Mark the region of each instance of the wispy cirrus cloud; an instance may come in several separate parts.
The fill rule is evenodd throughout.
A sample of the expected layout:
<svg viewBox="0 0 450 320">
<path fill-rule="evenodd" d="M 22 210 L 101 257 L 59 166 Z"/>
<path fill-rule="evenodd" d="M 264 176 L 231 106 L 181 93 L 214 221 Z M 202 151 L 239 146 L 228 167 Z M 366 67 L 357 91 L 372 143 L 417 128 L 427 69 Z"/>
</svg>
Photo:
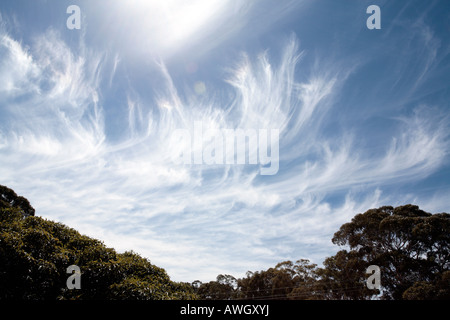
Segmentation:
<svg viewBox="0 0 450 320">
<path fill-rule="evenodd" d="M 34 89 L 28 79 L 33 78 L 35 79 L 38 75 L 38 69 L 26 49 L 22 48 L 21 44 L 13 39 L 7 34 L 2 34 L 0 45 L 2 57 L 0 82 L 1 86 L 2 98 L 13 97 L 19 94 L 25 88 L 32 90 Z"/>
<path fill-rule="evenodd" d="M 98 78 L 99 58 L 88 56 L 75 57 L 71 50 L 58 36 L 54 31 L 50 30 L 47 34 L 37 38 L 32 48 L 26 49 L 18 42 L 10 38 L 8 34 L 3 33 L 3 49 L 7 58 L 4 62 L 3 68 L 7 70 L 4 74 L 10 84 L 3 95 L 3 119 L 8 120 L 2 123 L 2 127 L 9 132 L 8 143 L 11 147 L 16 146 L 23 154 L 49 156 L 47 164 L 51 169 L 52 165 L 57 166 L 66 162 L 70 159 L 77 162 L 85 155 L 94 153 L 104 139 L 102 111 L 98 104 Z"/>
<path fill-rule="evenodd" d="M 150 68 L 158 80 L 155 86 L 135 86 L 123 52 L 106 53 L 97 47 L 89 47 L 82 38 L 77 47 L 69 46 L 60 33 L 51 28 L 28 44 L 22 43 L 3 30 L 1 34 L 1 71 L 0 172 L 1 181 L 30 199 L 40 215 L 63 222 L 120 250 L 135 250 L 168 270 L 169 274 L 185 281 L 213 279 L 219 273 L 242 275 L 245 271 L 259 269 L 285 259 L 312 258 L 318 263 L 333 250 L 330 241 L 333 232 L 356 213 L 385 204 L 401 204 L 403 200 L 422 199 L 409 194 L 391 195 L 382 191 L 387 187 L 426 178 L 445 164 L 449 152 L 448 116 L 438 107 L 434 117 L 426 103 L 413 108 L 414 112 L 389 114 L 380 130 L 386 131 L 376 139 L 364 133 L 355 105 L 349 107 L 354 113 L 346 115 L 346 121 L 340 122 L 342 105 L 346 103 L 345 86 L 368 58 L 361 57 L 357 66 L 348 67 L 348 63 L 337 58 L 318 57 L 312 67 L 304 60 L 312 53 L 301 46 L 294 34 L 288 37 L 281 48 L 254 53 L 242 53 L 231 62 L 219 59 L 226 71 L 219 83 L 203 78 L 204 89 L 200 94 L 188 86 L 180 85 L 164 57 L 133 61 Z M 177 164 L 173 160 L 184 146 L 173 138 L 174 131 L 181 128 L 193 133 L 196 121 L 211 129 L 269 128 L 280 129 L 279 144 L 280 169 L 275 176 L 259 175 L 260 165 L 235 165 Z M 423 85 L 440 56 L 430 54 L 425 68 L 416 68 L 413 72 Z M 396 100 L 399 104 L 411 104 L 411 95 L 405 89 Z M 120 118 L 113 124 L 107 120 L 112 118 Z"/>
</svg>

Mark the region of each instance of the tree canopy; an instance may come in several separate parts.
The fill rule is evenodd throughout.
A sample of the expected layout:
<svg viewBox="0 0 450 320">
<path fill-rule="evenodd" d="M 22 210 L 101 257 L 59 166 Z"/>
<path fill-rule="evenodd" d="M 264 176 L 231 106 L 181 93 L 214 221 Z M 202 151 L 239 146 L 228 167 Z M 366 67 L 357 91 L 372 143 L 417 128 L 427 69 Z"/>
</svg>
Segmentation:
<svg viewBox="0 0 450 320">
<path fill-rule="evenodd" d="M 335 256 L 345 260 L 347 267 L 338 264 L 338 271 L 351 270 L 353 274 L 361 275 L 364 271 L 367 264 L 377 265 L 382 269 L 381 278 L 383 289 L 382 298 L 387 299 L 420 298 L 419 291 L 431 290 L 425 296 L 438 298 L 448 296 L 448 289 L 443 291 L 439 289 L 443 282 L 448 281 L 450 265 L 450 215 L 446 213 L 431 214 L 419 209 L 416 205 L 406 205 L 394 208 L 390 206 L 386 206 L 375 209 L 371 209 L 362 214 L 357 214 L 352 221 L 341 226 L 332 239 L 334 244 L 350 246 L 350 251 L 341 251 Z M 341 274 L 336 274 L 336 281 L 342 281 L 347 279 Z M 326 263 L 331 266 L 336 259 L 330 259 Z M 437 295 L 432 294 L 435 290 Z"/>
<path fill-rule="evenodd" d="M 27 199 L 21 196 L 19 196 L 11 189 L 5 186 L 0 185 L 0 209 L 13 208 L 13 207 L 19 210 L 23 216 L 35 216 L 35 209 L 32 207 Z"/>
</svg>

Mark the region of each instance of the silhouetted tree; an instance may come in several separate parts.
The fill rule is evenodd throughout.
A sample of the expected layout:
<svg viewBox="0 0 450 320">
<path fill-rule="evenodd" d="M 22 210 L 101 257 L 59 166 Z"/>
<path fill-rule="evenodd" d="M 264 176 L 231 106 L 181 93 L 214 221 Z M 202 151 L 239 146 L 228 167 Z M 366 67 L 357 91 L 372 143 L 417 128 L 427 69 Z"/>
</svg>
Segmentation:
<svg viewBox="0 0 450 320">
<path fill-rule="evenodd" d="M 316 265 L 309 262 L 309 260 L 303 259 L 294 262 L 290 261 L 286 261 L 279 263 L 273 268 L 257 272 L 247 272 L 246 277 L 238 280 L 238 288 L 241 298 L 248 299 L 276 299 L 280 300 L 293 299 L 310 299 L 314 297 L 313 293 L 316 276 Z"/>
<path fill-rule="evenodd" d="M 333 281 L 334 285 L 329 288 L 333 298 L 361 298 L 366 295 L 364 287 L 360 290 L 350 291 L 349 289 L 363 282 L 365 269 L 370 265 L 378 265 L 381 269 L 382 299 L 419 298 L 421 292 L 432 292 L 436 290 L 440 292 L 440 296 L 447 296 L 449 288 L 441 290 L 442 283 L 448 280 L 447 272 L 450 266 L 450 215 L 446 213 L 432 214 L 426 212 L 413 205 L 394 207 L 386 206 L 375 209 L 371 209 L 362 214 L 357 214 L 352 221 L 341 226 L 332 239 L 334 244 L 350 246 L 350 251 L 343 250 L 325 261 L 325 269 L 321 274 L 323 281 Z"/>
<path fill-rule="evenodd" d="M 217 276 L 216 281 L 211 281 L 206 283 L 202 283 L 199 281 L 194 282 L 193 286 L 197 288 L 196 292 L 201 299 L 210 300 L 226 300 L 235 299 L 238 297 L 237 286 L 237 280 L 233 276 L 229 275 L 223 275 L 221 274 Z"/>
</svg>

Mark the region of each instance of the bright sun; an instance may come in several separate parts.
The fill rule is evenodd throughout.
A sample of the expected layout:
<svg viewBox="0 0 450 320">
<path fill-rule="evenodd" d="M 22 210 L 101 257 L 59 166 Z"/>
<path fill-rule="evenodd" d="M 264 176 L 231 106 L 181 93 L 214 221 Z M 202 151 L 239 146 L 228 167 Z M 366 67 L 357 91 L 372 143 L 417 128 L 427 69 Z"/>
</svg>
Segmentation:
<svg viewBox="0 0 450 320">
<path fill-rule="evenodd" d="M 189 44 L 190 41 L 198 39 L 206 32 L 210 32 L 212 24 L 221 19 L 222 14 L 230 0 L 134 0 L 118 2 L 118 9 L 123 17 L 124 25 L 129 29 L 130 37 L 136 38 L 135 42 L 145 46 L 152 52 L 152 48 L 157 48 L 160 54 L 164 55 L 177 50 L 185 44 Z"/>
</svg>

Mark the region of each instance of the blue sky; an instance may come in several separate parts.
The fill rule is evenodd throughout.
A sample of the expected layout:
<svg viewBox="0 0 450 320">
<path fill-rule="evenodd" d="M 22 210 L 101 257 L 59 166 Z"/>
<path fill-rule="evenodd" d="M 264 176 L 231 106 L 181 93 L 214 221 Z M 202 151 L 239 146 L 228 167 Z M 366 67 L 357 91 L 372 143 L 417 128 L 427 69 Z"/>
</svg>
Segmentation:
<svg viewBox="0 0 450 320">
<path fill-rule="evenodd" d="M 3 0 L 0 5 L 0 182 L 29 199 L 39 215 L 65 224 L 100 240 L 119 251 L 134 250 L 168 272 L 175 281 L 213 280 L 219 273 L 242 277 L 247 270 L 263 270 L 281 261 L 305 258 L 319 264 L 339 249 L 330 242 L 334 232 L 356 214 L 378 206 L 413 203 L 430 212 L 449 212 L 450 170 L 449 160 L 450 142 L 450 4 L 446 1 L 372 1 L 328 0 L 262 1 L 227 0 L 109 1 Z M 173 135 L 179 128 L 193 133 L 196 122 L 210 129 L 279 130 L 279 168 L 274 175 L 262 175 L 260 170 L 265 164 L 181 164 L 175 161 L 184 148 Z M 372 4 L 380 6 L 381 29 L 368 30 L 366 8 Z M 68 29 L 66 8 L 77 4 L 81 12 L 80 29 Z"/>
</svg>

